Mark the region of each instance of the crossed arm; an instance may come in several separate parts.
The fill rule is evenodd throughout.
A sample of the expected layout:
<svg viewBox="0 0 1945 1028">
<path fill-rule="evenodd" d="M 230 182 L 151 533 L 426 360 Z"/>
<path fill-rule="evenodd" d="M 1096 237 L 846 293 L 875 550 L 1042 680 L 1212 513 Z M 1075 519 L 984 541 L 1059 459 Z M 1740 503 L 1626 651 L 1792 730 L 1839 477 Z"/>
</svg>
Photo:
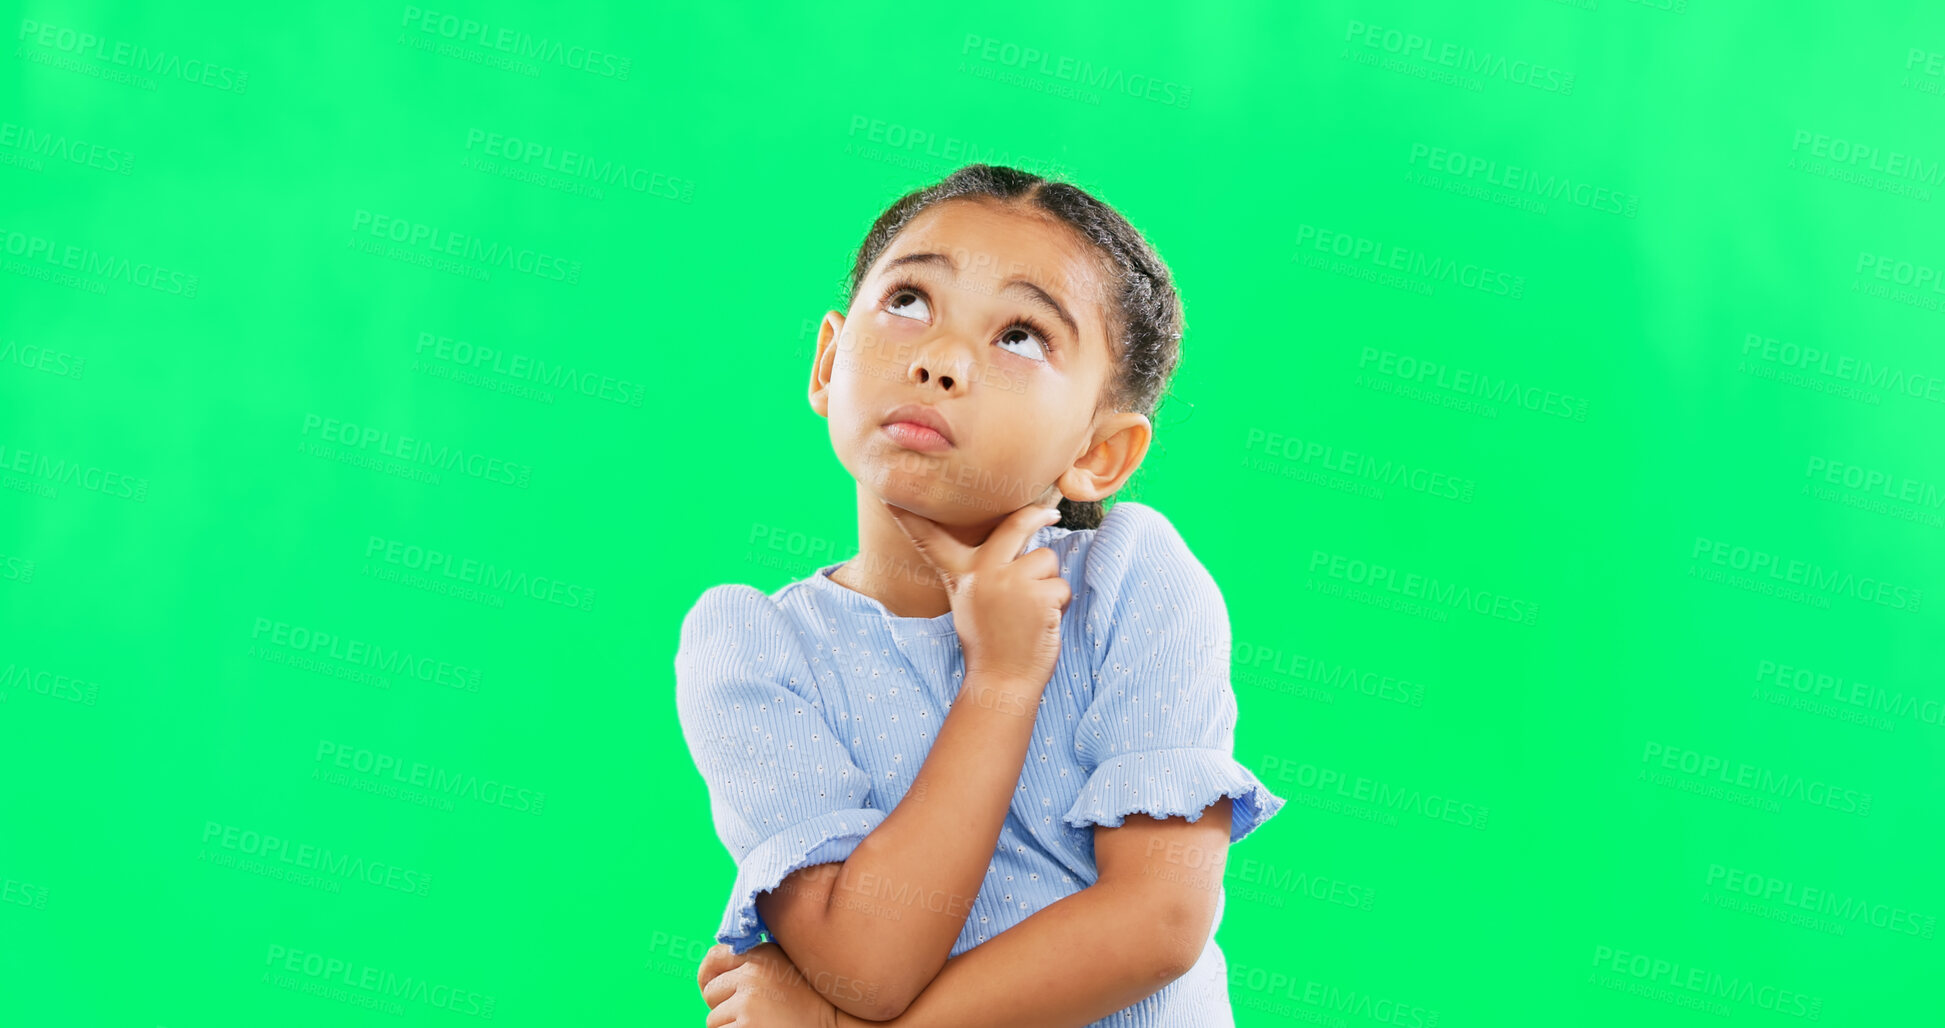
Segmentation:
<svg viewBox="0 0 1945 1028">
<path fill-rule="evenodd" d="M 904 1028 L 955 1028 L 1001 1024 L 1023 1028 L 1080 1028 L 1144 999 L 1188 971 L 1199 958 L 1214 920 L 1223 865 L 1229 840 L 1231 801 L 1225 796 L 1206 809 L 1198 821 L 1130 814 L 1119 828 L 1095 827 L 1095 850 L 1100 877 L 1096 884 L 1046 907 L 1010 929 L 950 961 L 913 1002 L 890 1022 Z M 840 1013 L 837 1024 L 854 1028 L 875 1023 Z"/>
<path fill-rule="evenodd" d="M 946 1025 L 978 1007 L 989 1020 L 996 1002 L 1032 1000 L 1019 1024 L 1054 1009 L 1095 1010 L 1092 1020 L 1144 998 L 1193 966 L 1213 920 L 1231 821 L 1229 800 L 1224 796 L 1196 821 L 1131 814 L 1119 828 L 1095 827 L 1096 884 L 1061 900 L 955 960 L 947 961 L 985 876 L 1028 749 L 1041 691 L 975 673 L 969 676 L 906 796 L 843 862 L 800 868 L 754 901 L 772 937 L 811 986 L 842 1013 L 876 1022 L 898 1017 L 909 1009 Z"/>
<path fill-rule="evenodd" d="M 775 940 L 734 956 L 724 944 L 712 948 L 699 969 L 698 984 L 711 1008 L 710 1026 L 870 1028 L 886 1023 L 915 1028 L 1002 1024 L 1055 1027 L 1091 1024 L 1152 994 L 1193 967 L 1209 934 L 1226 851 L 1231 800 L 1219 796 L 1195 823 L 1131 813 L 1120 828 L 1096 827 L 1098 879 L 1095 885 L 1060 900 L 945 965 L 912 1004 L 884 1013 L 896 1001 L 879 995 L 880 986 L 824 972 L 806 974 Z M 862 1005 L 870 1015 L 851 1013 Z"/>
</svg>

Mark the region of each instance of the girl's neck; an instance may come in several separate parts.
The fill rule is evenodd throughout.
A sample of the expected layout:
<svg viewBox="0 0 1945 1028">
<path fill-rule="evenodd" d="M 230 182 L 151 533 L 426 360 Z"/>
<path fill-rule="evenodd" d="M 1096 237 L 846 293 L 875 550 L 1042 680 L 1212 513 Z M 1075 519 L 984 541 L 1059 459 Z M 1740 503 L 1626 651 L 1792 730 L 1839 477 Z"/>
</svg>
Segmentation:
<svg viewBox="0 0 1945 1028">
<path fill-rule="evenodd" d="M 859 533 L 859 554 L 829 576 L 839 584 L 874 599 L 896 617 L 936 617 L 951 611 L 949 594 L 937 576 L 876 495 L 860 484 L 857 489 Z M 986 523 L 969 526 L 944 526 L 952 535 L 968 545 L 979 545 L 1002 519 L 995 519 Z"/>
</svg>

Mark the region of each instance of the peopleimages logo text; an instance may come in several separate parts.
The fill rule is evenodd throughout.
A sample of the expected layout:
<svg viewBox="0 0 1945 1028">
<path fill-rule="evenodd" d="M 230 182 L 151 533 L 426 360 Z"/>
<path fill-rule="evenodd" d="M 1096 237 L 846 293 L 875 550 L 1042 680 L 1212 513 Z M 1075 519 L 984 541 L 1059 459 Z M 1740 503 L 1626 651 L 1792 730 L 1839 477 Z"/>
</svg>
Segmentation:
<svg viewBox="0 0 1945 1028">
<path fill-rule="evenodd" d="M 1387 53 L 1510 83 L 1564 95 L 1572 94 L 1575 77 L 1574 73 L 1528 61 L 1476 49 L 1469 45 L 1437 40 L 1412 32 L 1369 24 L 1352 18 L 1347 23 L 1344 40 Z"/>
<path fill-rule="evenodd" d="M 968 33 L 962 46 L 962 57 L 976 54 L 980 60 L 1081 84 L 1091 88 L 1121 93 L 1169 106 L 1187 108 L 1192 91 L 1190 87 L 1138 73 L 1128 74 L 1117 68 L 1097 66 L 1069 56 L 1055 55 L 1037 48 Z"/>
<path fill-rule="evenodd" d="M 1361 264 L 1368 263 L 1373 266 L 1502 296 L 1518 298 L 1523 294 L 1524 276 L 1386 243 L 1370 238 L 1304 223 L 1298 227 L 1297 240 L 1299 251 L 1294 259 L 1302 257 L 1306 248 Z"/>
<path fill-rule="evenodd" d="M 576 609 L 592 610 L 595 597 L 594 589 L 539 575 L 535 575 L 385 537 L 369 536 L 364 553 L 365 557 L 430 576 L 435 575 Z"/>
<path fill-rule="evenodd" d="M 1393 593 L 1447 607 L 1467 609 L 1479 614 L 1531 626 L 1537 622 L 1538 603 L 1489 590 L 1476 589 L 1450 581 L 1320 550 L 1313 550 L 1308 566 L 1309 571 L 1352 584 Z"/>
<path fill-rule="evenodd" d="M 1691 557 L 1722 567 L 1806 587 L 1821 593 L 1846 596 L 1895 609 L 1916 611 L 1922 604 L 1922 590 L 1891 583 L 1867 575 L 1862 576 L 1759 549 L 1698 536 L 1693 543 Z"/>
<path fill-rule="evenodd" d="M 199 281 L 198 275 L 99 251 L 91 247 L 51 239 L 32 232 L 0 226 L 0 254 L 56 266 L 100 279 L 119 282 L 188 298 L 196 297 Z"/>
<path fill-rule="evenodd" d="M 469 259 L 489 266 L 500 267 L 570 284 L 578 283 L 582 268 L 581 262 L 527 248 L 489 241 L 463 233 L 456 233 L 428 224 L 361 209 L 354 211 L 352 231 L 436 253 Z"/>
<path fill-rule="evenodd" d="M 602 77 L 628 80 L 633 59 L 579 45 L 571 45 L 518 30 L 412 6 L 405 6 L 401 22 L 402 27 L 454 41 L 472 44 L 525 59 L 556 65 Z"/>
<path fill-rule="evenodd" d="M 246 72 L 205 60 L 100 36 L 91 33 L 23 18 L 16 39 L 103 63 L 235 93 L 245 92 L 249 76 Z"/>
</svg>

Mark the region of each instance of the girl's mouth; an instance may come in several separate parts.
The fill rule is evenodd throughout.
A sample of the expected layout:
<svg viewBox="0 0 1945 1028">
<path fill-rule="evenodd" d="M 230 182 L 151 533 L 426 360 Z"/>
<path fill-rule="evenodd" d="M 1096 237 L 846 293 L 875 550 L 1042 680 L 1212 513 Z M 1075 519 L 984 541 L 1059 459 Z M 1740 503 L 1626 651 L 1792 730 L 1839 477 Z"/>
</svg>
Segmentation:
<svg viewBox="0 0 1945 1028">
<path fill-rule="evenodd" d="M 905 448 L 925 452 L 941 452 L 953 448 L 953 444 L 937 431 L 929 427 L 911 421 L 897 421 L 885 424 L 882 429 L 887 436 Z"/>
</svg>

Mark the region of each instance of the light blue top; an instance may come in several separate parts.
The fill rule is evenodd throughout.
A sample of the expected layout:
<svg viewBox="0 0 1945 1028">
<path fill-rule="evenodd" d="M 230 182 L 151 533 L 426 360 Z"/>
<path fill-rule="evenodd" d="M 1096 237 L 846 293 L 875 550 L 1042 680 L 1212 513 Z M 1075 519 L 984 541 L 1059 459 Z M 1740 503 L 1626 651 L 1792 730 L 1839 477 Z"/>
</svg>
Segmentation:
<svg viewBox="0 0 1945 1028">
<path fill-rule="evenodd" d="M 1099 529 L 1042 528 L 1026 547 L 1054 549 L 1073 597 L 1061 621 L 1062 652 L 1041 700 L 1022 774 L 986 875 L 951 954 L 956 956 L 1097 881 L 1092 826 L 1119 826 L 1129 812 L 1196 819 L 1223 795 L 1234 798 L 1230 841 L 1240 840 L 1285 803 L 1232 756 L 1237 707 L 1229 679 L 1230 630 L 1223 595 L 1169 521 L 1152 507 L 1125 500 L 1109 508 Z M 964 659 L 950 612 L 933 618 L 893 617 L 881 603 L 828 578 L 840 561 L 768 595 L 746 584 L 717 585 L 705 591 L 684 620 L 676 662 L 678 711 L 688 747 L 710 793 L 715 828 L 739 867 L 716 938 L 740 953 L 765 940 L 754 900 L 799 867 L 843 861 L 908 791 L 964 679 Z M 1213 927 L 1193 970 L 1136 1005 L 1096 1022 L 1099 1026 L 1206 1026 L 1231 1024 L 1226 967 Z M 917 897 L 886 896 L 877 901 L 893 908 Z"/>
</svg>

